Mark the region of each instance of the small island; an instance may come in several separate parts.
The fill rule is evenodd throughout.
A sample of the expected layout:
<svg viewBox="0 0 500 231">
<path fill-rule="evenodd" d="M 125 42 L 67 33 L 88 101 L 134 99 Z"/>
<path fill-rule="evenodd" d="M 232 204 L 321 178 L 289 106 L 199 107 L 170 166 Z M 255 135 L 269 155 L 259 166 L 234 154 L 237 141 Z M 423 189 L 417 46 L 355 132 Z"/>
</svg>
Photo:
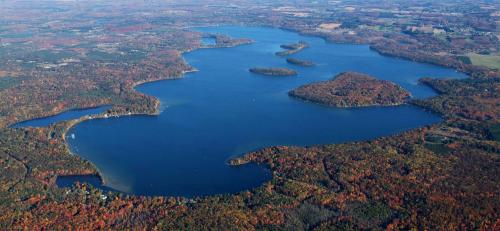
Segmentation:
<svg viewBox="0 0 500 231">
<path fill-rule="evenodd" d="M 250 68 L 249 71 L 253 73 L 262 75 L 271 76 L 294 76 L 298 74 L 295 70 L 290 69 L 286 68 Z"/>
<path fill-rule="evenodd" d="M 279 46 L 284 49 L 285 49 L 284 51 L 276 52 L 276 55 L 279 56 L 286 56 L 297 53 L 306 48 L 310 46 L 305 42 L 301 41 L 300 42 L 293 44 L 286 44 Z"/>
<path fill-rule="evenodd" d="M 338 75 L 332 80 L 325 81 L 302 86 L 289 92 L 290 96 L 317 103 L 338 107 L 353 107 L 376 106 L 384 106 L 399 105 L 405 103 L 410 97 L 410 93 L 399 86 L 389 81 L 376 79 L 370 76 L 364 74 L 353 72 L 346 72 Z"/>
<path fill-rule="evenodd" d="M 305 60 L 302 60 L 294 58 L 287 58 L 286 61 L 291 64 L 304 67 L 311 67 L 316 65 L 313 62 Z"/>
</svg>

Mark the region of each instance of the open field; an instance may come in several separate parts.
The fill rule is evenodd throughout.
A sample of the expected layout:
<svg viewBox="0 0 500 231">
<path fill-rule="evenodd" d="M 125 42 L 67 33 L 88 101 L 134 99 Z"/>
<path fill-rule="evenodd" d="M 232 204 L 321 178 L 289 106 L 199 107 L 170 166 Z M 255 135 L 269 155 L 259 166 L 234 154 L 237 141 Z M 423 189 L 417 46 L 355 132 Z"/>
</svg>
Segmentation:
<svg viewBox="0 0 500 231">
<path fill-rule="evenodd" d="M 472 54 L 468 54 L 468 56 L 474 66 L 475 65 L 484 66 L 489 68 L 500 69 L 500 54 L 490 55 L 482 55 L 476 54 L 470 53 Z"/>
</svg>

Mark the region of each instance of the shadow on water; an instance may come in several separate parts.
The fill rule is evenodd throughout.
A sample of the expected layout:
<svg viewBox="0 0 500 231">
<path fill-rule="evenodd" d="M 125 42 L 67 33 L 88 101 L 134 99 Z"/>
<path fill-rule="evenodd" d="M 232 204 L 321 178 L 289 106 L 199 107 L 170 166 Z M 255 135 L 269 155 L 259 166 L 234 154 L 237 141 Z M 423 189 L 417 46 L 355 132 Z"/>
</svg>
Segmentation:
<svg viewBox="0 0 500 231">
<path fill-rule="evenodd" d="M 99 176 L 95 175 L 72 175 L 70 176 L 58 176 L 56 180 L 56 185 L 61 188 L 68 188 L 74 186 L 77 182 L 89 184 L 96 188 L 100 189 L 104 192 L 113 192 L 120 193 L 120 191 L 114 189 L 106 186 L 102 184 L 102 180 Z"/>
</svg>

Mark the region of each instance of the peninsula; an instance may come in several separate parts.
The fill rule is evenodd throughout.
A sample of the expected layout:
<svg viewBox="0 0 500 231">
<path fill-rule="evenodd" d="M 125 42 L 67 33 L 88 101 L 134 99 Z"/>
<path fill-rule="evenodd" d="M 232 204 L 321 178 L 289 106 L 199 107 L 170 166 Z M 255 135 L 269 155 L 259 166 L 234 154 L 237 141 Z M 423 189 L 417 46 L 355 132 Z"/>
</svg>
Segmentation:
<svg viewBox="0 0 500 231">
<path fill-rule="evenodd" d="M 497 230 L 499 225 L 500 165 L 500 98 L 500 34 L 498 27 L 500 8 L 495 1 L 392 1 L 235 1 L 208 0 L 187 1 L 77 1 L 0 1 L 0 169 L 0 230 L 64 230 L 76 227 L 83 230 L 181 230 L 185 229 L 242 230 Z M 414 107 L 368 108 L 357 110 L 335 110 L 294 102 L 282 97 L 283 89 L 290 90 L 303 84 L 327 80 L 320 76 L 332 75 L 331 70 L 366 70 L 370 68 L 387 78 L 404 72 L 397 80 L 409 84 L 426 75 L 412 90 Z M 318 67 L 306 71 L 315 72 L 306 79 L 278 77 L 233 78 L 236 74 L 261 65 L 271 67 L 296 55 L 276 56 L 275 52 L 292 53 L 279 45 L 306 40 L 312 49 L 305 50 Z M 55 115 L 74 109 L 102 106 L 111 105 L 104 113 L 69 121 L 60 120 L 47 126 L 10 127 L 18 122 Z M 99 163 L 127 170 L 119 177 L 132 185 L 132 194 L 109 192 L 92 185 L 107 172 Z M 182 99 L 186 104 L 167 113 L 160 113 L 160 99 Z M 154 117 L 133 116 L 128 118 L 79 122 L 87 118 L 101 117 L 108 116 L 159 114 Z M 60 185 L 61 176 L 92 176 L 93 180 L 82 181 Z M 230 155 L 243 153 L 229 163 L 250 165 L 235 168 L 224 165 Z M 193 65 L 201 69 L 190 78 L 179 80 Z M 233 46 L 251 41 L 243 38 L 255 39 L 255 43 L 229 49 L 198 49 Z M 145 190 L 156 188 L 152 196 L 137 191 L 140 185 Z M 75 147 L 84 144 L 88 147 L 81 157 Z M 382 131 L 369 132 L 368 125 L 372 123 Z M 178 188 L 192 193 L 170 193 Z M 251 147 L 266 147 L 247 153 Z M 169 174 L 170 170 L 178 170 L 183 174 Z M 341 126 L 344 121 L 354 127 Z M 352 95 L 361 93 L 343 90 Z"/>
<path fill-rule="evenodd" d="M 285 50 L 277 52 L 276 51 L 276 55 L 279 56 L 286 56 L 294 54 L 299 52 L 308 47 L 309 47 L 308 43 L 301 41 L 300 42 L 293 44 L 286 44 L 279 46 L 283 49 Z"/>
<path fill-rule="evenodd" d="M 262 75 L 271 76 L 294 76 L 298 74 L 295 70 L 290 69 L 286 68 L 261 68 L 255 67 L 257 68 L 250 68 L 249 71 L 253 73 Z"/>
<path fill-rule="evenodd" d="M 353 72 L 347 72 L 337 75 L 334 79 L 302 86 L 289 92 L 290 97 L 291 96 L 310 101 L 337 107 L 352 107 L 375 106 L 386 106 L 403 104 L 410 97 L 410 93 L 392 82 L 383 80 L 378 80 L 370 76 L 364 74 Z"/>
<path fill-rule="evenodd" d="M 207 46 L 207 47 L 212 48 L 225 48 L 234 47 L 236 46 L 250 44 L 254 42 L 252 39 L 244 38 L 232 38 L 226 35 L 221 34 L 217 34 L 209 33 L 203 36 L 206 38 L 211 38 L 215 40 L 215 44 Z"/>
</svg>

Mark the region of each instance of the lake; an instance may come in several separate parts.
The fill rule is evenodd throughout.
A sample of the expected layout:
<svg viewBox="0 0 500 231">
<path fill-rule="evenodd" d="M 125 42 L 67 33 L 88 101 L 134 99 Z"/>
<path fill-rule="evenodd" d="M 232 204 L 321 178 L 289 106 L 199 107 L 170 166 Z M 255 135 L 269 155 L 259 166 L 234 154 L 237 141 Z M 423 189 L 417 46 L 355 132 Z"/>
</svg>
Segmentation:
<svg viewBox="0 0 500 231">
<path fill-rule="evenodd" d="M 95 164 L 103 177 L 106 186 L 122 192 L 139 195 L 159 195 L 192 197 L 225 193 L 233 193 L 258 186 L 272 177 L 270 171 L 263 166 L 252 164 L 235 167 L 227 165 L 228 159 L 263 147 L 277 145 L 298 145 L 303 146 L 365 140 L 394 134 L 442 121 L 439 116 L 410 105 L 343 109 L 323 106 L 290 98 L 287 92 L 301 85 L 326 80 L 343 71 L 354 71 L 366 73 L 378 78 L 393 81 L 410 91 L 415 98 L 423 98 L 437 95 L 432 89 L 417 83 L 420 77 L 449 78 L 465 78 L 465 75 L 450 69 L 382 56 L 363 45 L 330 44 L 319 38 L 302 36 L 292 32 L 271 28 L 224 26 L 198 29 L 203 32 L 226 34 L 236 38 L 252 38 L 256 43 L 232 48 L 202 49 L 184 54 L 186 61 L 200 71 L 188 74 L 183 79 L 160 81 L 137 86 L 138 91 L 157 97 L 162 101 L 161 114 L 157 116 L 134 116 L 84 121 L 71 129 L 67 134 L 75 134 L 74 138 L 67 138 L 72 151 Z M 281 49 L 279 45 L 307 41 L 311 47 L 289 57 L 314 61 L 318 65 L 314 67 L 300 67 L 287 64 L 286 59 L 273 54 Z M 291 77 L 268 77 L 248 73 L 250 67 L 287 67 L 298 71 L 299 75 Z"/>
</svg>

